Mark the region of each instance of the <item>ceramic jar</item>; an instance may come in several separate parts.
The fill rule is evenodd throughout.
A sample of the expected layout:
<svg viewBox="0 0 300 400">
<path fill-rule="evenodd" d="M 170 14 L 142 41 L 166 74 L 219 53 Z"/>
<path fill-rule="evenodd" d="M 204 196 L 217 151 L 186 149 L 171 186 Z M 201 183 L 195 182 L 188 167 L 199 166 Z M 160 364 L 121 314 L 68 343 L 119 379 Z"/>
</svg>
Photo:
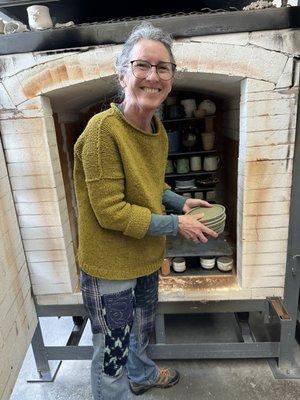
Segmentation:
<svg viewBox="0 0 300 400">
<path fill-rule="evenodd" d="M 215 103 L 208 99 L 206 99 L 199 104 L 198 109 L 201 109 L 205 111 L 206 115 L 214 115 L 216 111 L 216 107 Z"/>
<path fill-rule="evenodd" d="M 170 174 L 174 172 L 174 168 L 172 160 L 168 160 L 167 163 L 165 172 L 166 174 Z"/>
<path fill-rule="evenodd" d="M 196 108 L 196 103 L 195 99 L 184 99 L 186 100 L 181 100 L 181 104 L 183 105 L 186 117 L 189 118 L 191 118 L 193 116 L 194 112 L 195 111 L 197 107 Z"/>
<path fill-rule="evenodd" d="M 23 32 L 28 31 L 27 26 L 23 24 L 24 23 L 17 21 L 13 20 L 5 23 L 4 29 L 4 33 L 6 34 L 10 34 Z"/>
<path fill-rule="evenodd" d="M 176 272 L 184 272 L 186 270 L 186 266 L 185 259 L 182 257 L 175 257 L 172 262 L 173 270 Z"/>
<path fill-rule="evenodd" d="M 175 162 L 177 173 L 188 173 L 190 171 L 189 164 L 189 159 L 187 158 L 178 158 Z"/>
<path fill-rule="evenodd" d="M 204 197 L 203 192 L 195 192 L 194 195 L 195 198 L 198 199 L 204 199 Z"/>
<path fill-rule="evenodd" d="M 181 135 L 179 131 L 169 131 L 167 132 L 169 143 L 169 153 L 177 152 L 180 150 L 181 140 Z"/>
<path fill-rule="evenodd" d="M 233 259 L 230 257 L 219 257 L 217 260 L 217 265 L 218 269 L 224 272 L 227 272 L 232 270 L 233 264 Z"/>
<path fill-rule="evenodd" d="M 39 5 L 35 5 L 27 7 L 27 11 L 28 15 L 29 25 L 32 30 L 41 30 L 51 28 L 53 27 L 53 23 L 50 15 L 49 8 L 45 6 Z"/>
<path fill-rule="evenodd" d="M 201 158 L 200 156 L 192 156 L 190 159 L 190 165 L 191 171 L 200 171 L 202 167 Z"/>
<path fill-rule="evenodd" d="M 163 261 L 162 267 L 161 268 L 161 272 L 163 276 L 166 276 L 170 274 L 170 270 L 171 262 L 169 258 L 165 258 Z"/>
<path fill-rule="evenodd" d="M 214 148 L 215 140 L 215 132 L 204 132 L 200 134 L 202 135 L 201 136 L 203 149 L 208 151 L 213 149 Z"/>
<path fill-rule="evenodd" d="M 203 165 L 203 169 L 206 171 L 213 171 L 217 170 L 219 162 L 219 156 L 206 156 L 204 159 Z"/>
<path fill-rule="evenodd" d="M 214 268 L 215 264 L 215 260 L 214 256 L 213 258 L 207 258 L 201 257 L 200 260 L 201 267 L 205 269 L 209 269 L 207 270 Z"/>
</svg>

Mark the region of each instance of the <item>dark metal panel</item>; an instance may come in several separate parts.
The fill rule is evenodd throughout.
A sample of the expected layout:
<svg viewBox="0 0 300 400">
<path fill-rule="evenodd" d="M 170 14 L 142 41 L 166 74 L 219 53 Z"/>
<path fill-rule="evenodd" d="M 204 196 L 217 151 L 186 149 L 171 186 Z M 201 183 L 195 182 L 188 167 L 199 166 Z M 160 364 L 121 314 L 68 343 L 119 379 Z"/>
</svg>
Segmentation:
<svg viewBox="0 0 300 400">
<path fill-rule="evenodd" d="M 278 8 L 256 11 L 241 11 L 211 14 L 201 14 L 181 15 L 148 19 L 155 25 L 164 29 L 172 34 L 175 38 L 238 32 L 253 31 L 294 28 L 300 27 L 300 7 L 288 7 L 286 8 Z M 52 29 L 36 32 L 27 32 L 9 35 L 2 35 L 0 42 L 0 55 L 8 54 L 61 49 L 66 48 L 73 48 L 106 44 L 118 44 L 123 43 L 128 34 L 132 29 L 136 25 L 142 20 L 133 20 L 110 23 L 100 23 L 84 24 L 66 28 Z"/>
<path fill-rule="evenodd" d="M 168 344 L 157 344 L 148 346 L 148 353 L 151 358 L 158 359 L 221 359 L 225 358 L 229 359 L 248 358 L 272 358 L 278 356 L 279 348 L 279 344 L 276 342 L 263 342 L 261 343 L 202 343 Z"/>
</svg>

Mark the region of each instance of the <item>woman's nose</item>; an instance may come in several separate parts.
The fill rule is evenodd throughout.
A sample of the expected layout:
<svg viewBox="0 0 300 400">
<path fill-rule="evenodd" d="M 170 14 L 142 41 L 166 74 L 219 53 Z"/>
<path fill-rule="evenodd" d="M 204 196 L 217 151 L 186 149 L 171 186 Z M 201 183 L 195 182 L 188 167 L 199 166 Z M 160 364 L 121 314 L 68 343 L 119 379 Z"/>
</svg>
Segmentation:
<svg viewBox="0 0 300 400">
<path fill-rule="evenodd" d="M 157 72 L 156 66 L 152 66 L 147 76 L 147 79 L 150 80 L 159 81 L 159 76 Z"/>
</svg>

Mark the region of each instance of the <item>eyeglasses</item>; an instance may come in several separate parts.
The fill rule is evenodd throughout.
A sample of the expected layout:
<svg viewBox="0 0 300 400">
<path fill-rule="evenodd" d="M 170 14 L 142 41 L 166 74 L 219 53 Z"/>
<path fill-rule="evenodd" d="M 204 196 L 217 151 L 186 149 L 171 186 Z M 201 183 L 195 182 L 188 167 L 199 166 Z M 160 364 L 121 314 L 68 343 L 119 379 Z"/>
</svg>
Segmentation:
<svg viewBox="0 0 300 400">
<path fill-rule="evenodd" d="M 132 68 L 132 72 L 135 77 L 139 79 L 143 79 L 145 78 L 150 74 L 152 67 L 155 67 L 156 71 L 156 72 L 161 80 L 165 80 L 166 81 L 171 79 L 174 75 L 176 68 L 176 64 L 169 62 L 160 62 L 157 64 L 153 65 L 146 61 L 142 60 L 132 60 L 134 61 L 130 61 Z"/>
</svg>

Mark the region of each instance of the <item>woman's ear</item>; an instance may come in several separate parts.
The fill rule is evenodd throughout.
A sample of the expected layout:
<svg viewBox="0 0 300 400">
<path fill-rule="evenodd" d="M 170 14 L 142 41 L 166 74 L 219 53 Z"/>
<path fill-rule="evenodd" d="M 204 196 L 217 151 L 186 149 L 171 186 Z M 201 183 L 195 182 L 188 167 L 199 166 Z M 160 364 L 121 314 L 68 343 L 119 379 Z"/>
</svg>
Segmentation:
<svg viewBox="0 0 300 400">
<path fill-rule="evenodd" d="M 126 80 L 124 74 L 120 75 L 119 76 L 119 82 L 122 88 L 124 89 L 126 86 Z"/>
</svg>

